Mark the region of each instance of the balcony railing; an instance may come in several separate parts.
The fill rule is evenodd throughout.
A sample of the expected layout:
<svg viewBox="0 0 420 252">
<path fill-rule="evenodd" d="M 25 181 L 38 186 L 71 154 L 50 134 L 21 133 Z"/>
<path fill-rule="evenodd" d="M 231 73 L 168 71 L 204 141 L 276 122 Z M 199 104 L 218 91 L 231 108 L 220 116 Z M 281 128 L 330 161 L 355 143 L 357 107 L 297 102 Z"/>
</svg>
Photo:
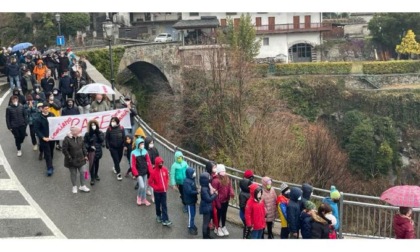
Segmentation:
<svg viewBox="0 0 420 252">
<path fill-rule="evenodd" d="M 292 24 L 281 24 L 267 25 L 255 26 L 256 32 L 258 34 L 269 34 L 290 33 L 308 32 L 321 31 L 328 31 L 332 30 L 332 24 L 324 23 L 302 23 L 296 24 L 290 23 Z"/>
</svg>

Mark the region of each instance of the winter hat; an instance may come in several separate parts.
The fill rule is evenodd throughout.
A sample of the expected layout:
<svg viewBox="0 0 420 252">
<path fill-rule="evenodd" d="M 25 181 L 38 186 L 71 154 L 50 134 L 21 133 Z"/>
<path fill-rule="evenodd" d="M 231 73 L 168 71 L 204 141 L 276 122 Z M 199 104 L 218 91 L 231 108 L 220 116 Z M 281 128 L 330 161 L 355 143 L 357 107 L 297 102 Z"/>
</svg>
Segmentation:
<svg viewBox="0 0 420 252">
<path fill-rule="evenodd" d="M 287 184 L 285 183 L 281 183 L 279 189 L 281 192 L 282 193 L 286 192 L 289 188 Z"/>
<path fill-rule="evenodd" d="M 254 175 L 252 171 L 253 170 L 249 170 L 249 169 L 245 171 L 244 176 L 244 177 L 248 179 L 254 176 Z"/>
<path fill-rule="evenodd" d="M 308 210 L 313 210 L 317 207 L 316 206 L 313 202 L 310 201 L 306 201 L 304 205 L 304 208 Z"/>
<path fill-rule="evenodd" d="M 226 173 L 226 169 L 224 164 L 217 164 L 217 170 L 216 172 L 222 176 L 224 176 Z"/>
<path fill-rule="evenodd" d="M 333 199 L 338 199 L 342 196 L 341 195 L 334 185 L 331 186 L 330 194 L 330 198 Z"/>
<path fill-rule="evenodd" d="M 271 185 L 272 181 L 271 178 L 267 177 L 263 177 L 261 181 L 263 186 L 270 185 Z"/>
</svg>

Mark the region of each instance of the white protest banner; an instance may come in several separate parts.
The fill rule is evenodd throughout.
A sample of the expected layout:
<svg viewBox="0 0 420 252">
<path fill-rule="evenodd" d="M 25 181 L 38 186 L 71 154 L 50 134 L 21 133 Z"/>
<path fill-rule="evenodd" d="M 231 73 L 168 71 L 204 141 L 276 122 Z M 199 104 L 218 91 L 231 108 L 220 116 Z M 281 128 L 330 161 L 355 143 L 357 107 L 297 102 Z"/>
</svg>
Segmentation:
<svg viewBox="0 0 420 252">
<path fill-rule="evenodd" d="M 131 128 L 130 115 L 130 111 L 126 108 L 124 109 L 120 109 L 108 111 L 86 114 L 65 116 L 55 117 L 48 117 L 50 137 L 51 140 L 63 140 L 68 133 L 69 133 L 72 126 L 76 126 L 82 129 L 81 137 L 87 132 L 88 122 L 91 120 L 97 120 L 101 131 L 105 132 L 110 125 L 110 121 L 112 117 L 118 117 L 120 121 L 120 125 L 126 128 Z"/>
</svg>

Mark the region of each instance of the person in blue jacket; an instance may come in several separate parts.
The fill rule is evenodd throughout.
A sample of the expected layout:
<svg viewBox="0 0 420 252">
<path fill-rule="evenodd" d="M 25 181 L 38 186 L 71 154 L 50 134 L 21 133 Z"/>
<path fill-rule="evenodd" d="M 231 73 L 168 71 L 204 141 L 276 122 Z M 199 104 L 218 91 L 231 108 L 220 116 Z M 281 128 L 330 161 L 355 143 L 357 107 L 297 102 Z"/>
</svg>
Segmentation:
<svg viewBox="0 0 420 252">
<path fill-rule="evenodd" d="M 186 177 L 183 184 L 183 193 L 184 201 L 187 206 L 188 210 L 188 230 L 189 234 L 193 235 L 197 235 L 198 234 L 197 229 L 194 222 L 196 211 L 196 205 L 198 198 L 197 196 L 198 194 L 197 188 L 195 180 L 196 174 L 195 170 L 193 168 L 189 167 L 186 171 Z"/>
<path fill-rule="evenodd" d="M 302 194 L 302 190 L 301 189 L 296 187 L 292 187 L 290 191 L 290 200 L 287 206 L 287 221 L 291 239 L 299 239 L 300 221 L 300 213 L 301 215 L 300 206 L 300 202 Z"/>
<path fill-rule="evenodd" d="M 332 185 L 330 191 L 330 197 L 328 197 L 324 198 L 322 202 L 325 203 L 326 203 L 331 206 L 333 215 L 334 215 L 337 221 L 338 222 L 334 225 L 334 229 L 337 231 L 339 230 L 340 224 L 339 213 L 338 208 L 338 204 L 340 201 L 341 194 L 340 193 L 336 188 L 334 185 Z"/>
<path fill-rule="evenodd" d="M 202 231 L 203 235 L 203 239 L 213 239 L 210 235 L 210 229 L 209 225 L 212 213 L 213 213 L 212 203 L 217 197 L 217 191 L 211 189 L 209 185 L 211 176 L 208 172 L 204 172 L 200 175 L 199 180 L 201 188 L 200 193 L 201 199 L 199 209 L 199 213 L 204 216 L 203 217 Z"/>
</svg>

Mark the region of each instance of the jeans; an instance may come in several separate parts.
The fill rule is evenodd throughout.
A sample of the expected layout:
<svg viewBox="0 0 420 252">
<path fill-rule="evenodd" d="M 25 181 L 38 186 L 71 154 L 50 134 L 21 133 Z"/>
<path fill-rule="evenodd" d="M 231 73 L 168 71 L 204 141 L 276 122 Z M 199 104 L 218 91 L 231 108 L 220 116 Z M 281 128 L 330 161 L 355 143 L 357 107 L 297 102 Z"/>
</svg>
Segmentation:
<svg viewBox="0 0 420 252">
<path fill-rule="evenodd" d="M 169 220 L 167 210 L 167 193 L 165 192 L 158 192 L 160 193 L 154 192 L 155 204 L 156 212 L 156 216 L 162 217 L 161 218 L 161 220 L 164 221 Z"/>
<path fill-rule="evenodd" d="M 251 239 L 261 239 L 264 229 L 259 229 L 261 230 L 252 230 L 251 233 Z"/>
<path fill-rule="evenodd" d="M 26 134 L 26 124 L 25 126 L 21 126 L 13 128 L 12 127 L 12 132 L 14 136 L 15 140 L 15 145 L 16 143 L 17 150 L 21 150 L 21 145 L 23 142 L 25 138 Z"/>
<path fill-rule="evenodd" d="M 120 164 L 123 154 L 123 148 L 113 148 L 111 147 L 109 148 L 110 152 L 114 165 L 115 171 L 116 169 L 117 174 L 120 174 L 121 172 L 120 168 Z"/>
<path fill-rule="evenodd" d="M 44 154 L 45 162 L 46 160 L 47 169 L 53 167 L 52 162 L 54 150 L 55 145 L 55 141 L 52 141 L 46 142 L 42 140 L 40 140 L 41 149 Z"/>
<path fill-rule="evenodd" d="M 75 186 L 76 186 L 77 172 L 78 171 L 79 171 L 80 181 L 80 186 L 84 186 L 84 180 L 85 182 L 84 176 L 84 172 L 82 168 L 83 167 L 78 167 L 80 168 L 69 168 L 70 172 L 70 176 L 72 185 Z"/>
<path fill-rule="evenodd" d="M 203 239 L 209 239 L 210 235 L 210 228 L 208 226 L 210 222 L 211 218 L 211 213 L 207 213 L 209 214 L 203 214 L 203 223 L 202 227 Z"/>
<path fill-rule="evenodd" d="M 82 114 L 89 114 L 90 107 L 90 103 L 89 105 L 82 107 L 84 106 L 78 106 L 79 113 Z"/>
<path fill-rule="evenodd" d="M 15 84 L 14 84 L 16 81 L 16 87 L 19 89 L 21 89 L 21 87 L 19 75 L 15 76 L 9 76 L 10 86 L 10 87 L 12 91 L 15 87 Z"/>
<path fill-rule="evenodd" d="M 192 228 L 195 227 L 194 219 L 196 214 L 196 206 L 195 204 L 193 205 L 187 205 L 188 209 L 188 213 L 189 219 L 188 224 L 188 228 Z"/>
<path fill-rule="evenodd" d="M 139 186 L 138 191 L 138 195 L 141 199 L 142 200 L 146 200 L 146 190 L 148 182 L 147 179 L 147 175 L 142 175 L 144 176 L 138 176 L 137 179 Z"/>
</svg>

